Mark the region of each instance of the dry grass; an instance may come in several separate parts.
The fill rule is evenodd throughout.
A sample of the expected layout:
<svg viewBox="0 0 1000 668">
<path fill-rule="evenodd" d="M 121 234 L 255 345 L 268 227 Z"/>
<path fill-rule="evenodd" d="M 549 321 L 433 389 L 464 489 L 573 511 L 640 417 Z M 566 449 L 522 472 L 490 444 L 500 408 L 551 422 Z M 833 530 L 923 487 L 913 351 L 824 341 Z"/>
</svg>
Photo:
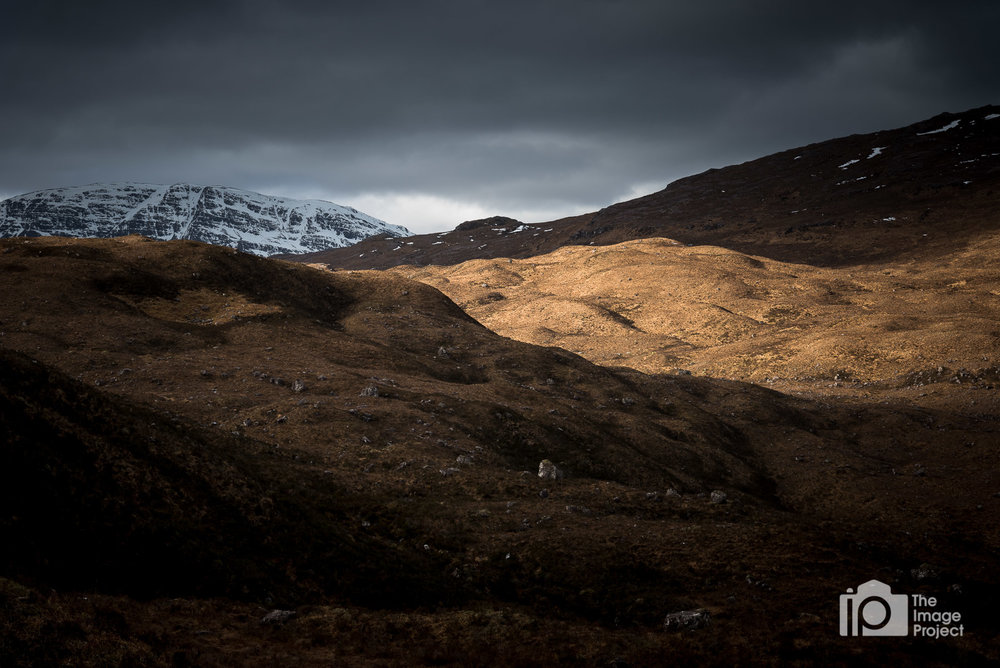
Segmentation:
<svg viewBox="0 0 1000 668">
<path fill-rule="evenodd" d="M 647 373 L 670 373 L 682 368 L 705 376 L 771 384 L 787 391 L 839 394 L 848 385 L 858 397 L 892 396 L 916 399 L 925 394 L 953 402 L 975 412 L 997 412 L 995 392 L 962 392 L 958 398 L 947 383 L 959 380 L 981 387 L 994 385 L 1000 364 L 1000 299 L 1000 237 L 988 236 L 961 252 L 931 260 L 836 269 L 784 263 L 713 247 L 687 247 L 670 240 L 645 239 L 601 247 L 566 247 L 534 258 L 496 261 L 475 260 L 452 266 L 402 267 L 390 271 L 436 286 L 493 331 L 531 344 L 561 346 L 605 366 L 626 366 Z"/>
</svg>

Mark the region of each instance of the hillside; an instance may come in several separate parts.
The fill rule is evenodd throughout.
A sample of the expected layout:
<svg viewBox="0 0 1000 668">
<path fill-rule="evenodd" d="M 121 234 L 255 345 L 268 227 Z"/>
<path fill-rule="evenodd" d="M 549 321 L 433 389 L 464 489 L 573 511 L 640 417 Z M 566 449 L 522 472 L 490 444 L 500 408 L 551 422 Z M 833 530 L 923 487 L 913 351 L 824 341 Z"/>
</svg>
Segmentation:
<svg viewBox="0 0 1000 668">
<path fill-rule="evenodd" d="M 186 239 L 227 246 L 260 255 L 296 253 L 348 246 L 374 234 L 391 237 L 409 234 L 404 227 L 389 224 L 351 208 L 319 200 L 300 200 L 265 195 L 233 188 L 184 184 L 161 185 L 128 183 L 116 183 L 52 189 L 23 194 L 0 202 L 0 237 L 55 236 L 97 238 L 138 235 L 161 240 Z"/>
<path fill-rule="evenodd" d="M 955 114 L 947 113 L 898 129 L 844 137 L 789 150 L 738 165 L 724 167 L 675 181 L 660 192 L 609 206 L 597 212 L 549 222 L 530 224 L 499 218 L 470 221 L 447 233 L 412 236 L 403 241 L 375 237 L 353 248 L 322 251 L 292 258 L 347 269 L 381 269 L 401 265 L 456 264 L 470 259 L 525 258 L 550 252 L 565 245 L 608 245 L 641 238 L 671 238 L 684 244 L 711 245 L 786 262 L 833 266 L 927 258 L 958 251 L 984 234 L 997 232 L 996 202 L 1000 188 L 1000 107 L 990 106 Z"/>
<path fill-rule="evenodd" d="M 516 260 L 475 260 L 451 266 L 399 267 L 395 273 L 436 286 L 482 323 L 499 334 L 530 343 L 563 347 L 604 366 L 624 366 L 648 373 L 679 372 L 765 384 L 783 391 L 846 397 L 890 396 L 922 404 L 953 405 L 974 412 L 1000 413 L 995 389 L 1000 381 L 1000 232 L 953 253 L 924 260 L 853 266 L 850 270 L 786 263 L 711 246 L 687 246 L 668 239 L 644 239 L 607 246 L 568 246 L 547 254 Z"/>
<path fill-rule="evenodd" d="M 0 665 L 184 665 L 559 664 L 758 663 L 927 664 L 996 662 L 1000 492 L 996 479 L 1000 424 L 996 415 L 889 400 L 798 398 L 737 381 L 597 366 L 570 351 L 522 343 L 494 334 L 429 285 L 382 272 L 328 272 L 203 244 L 127 237 L 107 240 L 7 239 L 0 251 Z M 933 642 L 908 637 L 877 644 L 838 636 L 837 603 L 839 594 L 876 576 L 903 592 L 931 594 L 966 617 L 966 635 Z M 650 242 L 604 253 L 661 253 L 673 263 L 706 261 L 694 251 Z M 665 625 L 673 612 L 708 610 L 711 624 L 677 633 Z M 648 327 L 640 316 L 608 307 L 610 322 Z M 826 288 L 827 275 L 801 271 L 807 294 Z M 591 249 L 566 249 L 566 269 L 583 267 Z M 559 468 L 561 476 L 539 477 L 543 459 Z M 523 277 L 542 267 L 510 262 Z M 777 273 L 791 268 L 756 260 Z"/>
</svg>

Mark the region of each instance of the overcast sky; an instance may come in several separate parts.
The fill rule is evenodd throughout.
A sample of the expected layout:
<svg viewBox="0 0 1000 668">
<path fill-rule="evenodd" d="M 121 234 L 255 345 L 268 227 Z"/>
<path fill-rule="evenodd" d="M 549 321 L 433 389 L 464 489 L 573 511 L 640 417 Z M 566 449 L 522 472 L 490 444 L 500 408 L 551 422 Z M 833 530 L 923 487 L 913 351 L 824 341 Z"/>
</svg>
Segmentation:
<svg viewBox="0 0 1000 668">
<path fill-rule="evenodd" d="M 44 188 L 114 181 L 227 185 L 270 194 L 327 199 L 421 232 L 450 229 L 464 220 L 496 214 L 537 222 L 579 213 L 661 189 L 677 178 L 828 138 L 897 127 L 944 112 L 1000 103 L 1000 1 L 977 2 L 746 0 L 587 0 L 279 1 L 174 0 L 170 2 L 0 1 L 0 198 Z"/>
</svg>

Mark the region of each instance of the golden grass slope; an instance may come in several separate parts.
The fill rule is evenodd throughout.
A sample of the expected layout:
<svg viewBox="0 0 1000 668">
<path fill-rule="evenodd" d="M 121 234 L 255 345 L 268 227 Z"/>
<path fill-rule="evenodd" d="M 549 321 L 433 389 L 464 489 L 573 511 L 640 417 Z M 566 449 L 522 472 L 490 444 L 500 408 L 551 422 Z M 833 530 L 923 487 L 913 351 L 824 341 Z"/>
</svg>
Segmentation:
<svg viewBox="0 0 1000 668">
<path fill-rule="evenodd" d="M 963 369 L 981 379 L 994 373 L 1000 358 L 1000 237 L 991 235 L 964 250 L 936 260 L 844 268 L 825 268 L 781 262 L 711 246 L 686 246 L 669 239 L 642 239 L 604 247 L 563 247 L 551 253 L 529 259 L 475 260 L 453 266 L 401 267 L 394 271 L 437 287 L 490 329 L 520 341 L 566 348 L 602 365 L 627 366 L 650 374 L 690 369 L 694 374 L 755 382 L 774 381 L 827 388 L 834 383 L 892 383 L 920 387 L 914 373 L 951 375 Z"/>
</svg>

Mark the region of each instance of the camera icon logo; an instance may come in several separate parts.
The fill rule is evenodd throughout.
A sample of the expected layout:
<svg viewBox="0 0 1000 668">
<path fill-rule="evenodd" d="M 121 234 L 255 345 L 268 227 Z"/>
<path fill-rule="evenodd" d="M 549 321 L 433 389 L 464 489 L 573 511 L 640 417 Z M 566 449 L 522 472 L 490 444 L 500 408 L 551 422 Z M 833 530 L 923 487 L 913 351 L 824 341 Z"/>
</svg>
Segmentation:
<svg viewBox="0 0 1000 668">
<path fill-rule="evenodd" d="M 889 586 L 877 580 L 871 580 L 859 586 L 856 594 L 851 588 L 847 589 L 847 594 L 840 595 L 840 636 L 906 636 L 909 632 L 909 600 L 906 594 L 894 595 Z"/>
</svg>

